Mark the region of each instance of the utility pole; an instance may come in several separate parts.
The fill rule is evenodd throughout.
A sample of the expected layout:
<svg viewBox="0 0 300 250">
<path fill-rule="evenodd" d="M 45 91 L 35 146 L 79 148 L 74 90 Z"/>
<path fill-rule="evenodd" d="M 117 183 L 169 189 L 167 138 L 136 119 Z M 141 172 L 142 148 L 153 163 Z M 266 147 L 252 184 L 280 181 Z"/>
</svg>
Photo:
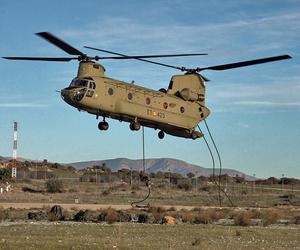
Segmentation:
<svg viewBox="0 0 300 250">
<path fill-rule="evenodd" d="M 12 171 L 12 179 L 16 180 L 17 178 L 17 166 L 16 168 L 17 160 L 17 122 L 14 122 L 13 125 L 13 154 Z"/>
<path fill-rule="evenodd" d="M 282 174 L 281 185 L 282 183 L 281 188 L 282 193 L 284 190 L 284 174 Z"/>
<path fill-rule="evenodd" d="M 96 175 L 96 180 L 95 181 L 97 185 L 98 182 L 98 178 L 97 173 L 98 175 L 98 169 L 94 169 L 97 171 L 95 171 Z"/>
<path fill-rule="evenodd" d="M 255 178 L 256 174 L 253 174 L 254 179 L 253 182 L 253 193 L 255 193 L 255 180 L 256 182 Z"/>
<path fill-rule="evenodd" d="M 132 176 L 132 167 L 130 167 L 130 187 L 132 187 L 132 181 L 133 183 Z"/>
<path fill-rule="evenodd" d="M 170 168 L 168 169 L 169 171 L 169 192 L 171 188 L 171 177 Z"/>
</svg>

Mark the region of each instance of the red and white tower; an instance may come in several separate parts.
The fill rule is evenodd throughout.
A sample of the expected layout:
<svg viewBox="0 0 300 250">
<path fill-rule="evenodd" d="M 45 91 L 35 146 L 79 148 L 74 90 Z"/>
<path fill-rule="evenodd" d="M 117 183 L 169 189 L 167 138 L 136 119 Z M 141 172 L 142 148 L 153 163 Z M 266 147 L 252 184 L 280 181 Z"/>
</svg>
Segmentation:
<svg viewBox="0 0 300 250">
<path fill-rule="evenodd" d="M 16 180 L 17 174 L 17 170 L 16 166 L 17 160 L 17 122 L 14 122 L 13 129 L 14 127 L 13 134 L 13 156 L 12 173 L 12 178 L 15 178 Z"/>
</svg>

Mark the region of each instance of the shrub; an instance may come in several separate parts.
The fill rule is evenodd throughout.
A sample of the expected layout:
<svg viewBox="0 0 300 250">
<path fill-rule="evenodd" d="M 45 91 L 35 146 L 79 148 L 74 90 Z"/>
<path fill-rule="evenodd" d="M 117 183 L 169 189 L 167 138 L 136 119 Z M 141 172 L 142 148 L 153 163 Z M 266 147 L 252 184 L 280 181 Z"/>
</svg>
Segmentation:
<svg viewBox="0 0 300 250">
<path fill-rule="evenodd" d="M 193 222 L 197 224 L 208 224 L 218 220 L 218 216 L 215 210 L 216 209 L 203 209 L 197 214 L 196 214 Z"/>
<path fill-rule="evenodd" d="M 141 188 L 138 184 L 134 184 L 131 186 L 131 190 L 137 191 L 142 189 Z"/>
<path fill-rule="evenodd" d="M 175 212 L 176 211 L 176 207 L 169 207 L 167 211 L 171 212 Z"/>
<path fill-rule="evenodd" d="M 266 226 L 273 224 L 275 224 L 278 220 L 280 217 L 280 216 L 279 212 L 274 209 L 268 209 L 263 212 L 261 216 L 262 218 L 263 225 Z"/>
<path fill-rule="evenodd" d="M 240 226 L 249 226 L 251 222 L 251 214 L 248 212 L 240 212 L 234 215 L 234 224 Z"/>
<path fill-rule="evenodd" d="M 1 207 L 0 208 L 0 221 L 2 221 L 6 219 L 7 219 L 7 212 L 5 211 L 6 210 Z"/>
<path fill-rule="evenodd" d="M 156 223 L 160 223 L 165 215 L 166 215 L 166 209 L 162 207 L 158 207 L 160 206 L 156 207 L 153 207 L 149 208 L 148 212 L 149 210 L 150 214 L 151 212 L 154 218 L 154 220 Z"/>
<path fill-rule="evenodd" d="M 180 216 L 182 220 L 182 222 L 187 223 L 191 223 L 193 222 L 195 217 L 193 213 L 190 211 L 185 210 L 181 210 L 180 212 Z"/>
<path fill-rule="evenodd" d="M 110 194 L 110 190 L 109 189 L 105 189 L 102 193 L 103 196 L 106 196 Z"/>
<path fill-rule="evenodd" d="M 106 212 L 106 214 L 105 219 L 108 224 L 113 224 L 113 223 L 118 221 L 118 213 L 115 209 L 111 208 L 108 208 Z"/>
<path fill-rule="evenodd" d="M 63 192 L 63 184 L 61 180 L 55 179 L 50 179 L 45 183 L 47 192 L 52 193 L 59 193 Z"/>
<path fill-rule="evenodd" d="M 183 183 L 179 183 L 177 186 L 177 188 L 182 189 L 186 191 L 188 191 L 192 190 L 193 187 L 191 183 L 187 182 Z"/>
</svg>

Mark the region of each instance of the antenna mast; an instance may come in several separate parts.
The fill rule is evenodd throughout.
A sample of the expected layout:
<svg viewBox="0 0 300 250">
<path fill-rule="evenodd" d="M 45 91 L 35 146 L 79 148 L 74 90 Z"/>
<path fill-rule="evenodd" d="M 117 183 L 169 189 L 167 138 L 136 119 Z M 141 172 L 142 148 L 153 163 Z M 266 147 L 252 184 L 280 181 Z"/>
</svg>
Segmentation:
<svg viewBox="0 0 300 250">
<path fill-rule="evenodd" d="M 14 122 L 13 125 L 13 154 L 12 171 L 12 178 L 15 179 L 17 178 L 17 170 L 16 166 L 17 160 L 17 122 Z"/>
</svg>

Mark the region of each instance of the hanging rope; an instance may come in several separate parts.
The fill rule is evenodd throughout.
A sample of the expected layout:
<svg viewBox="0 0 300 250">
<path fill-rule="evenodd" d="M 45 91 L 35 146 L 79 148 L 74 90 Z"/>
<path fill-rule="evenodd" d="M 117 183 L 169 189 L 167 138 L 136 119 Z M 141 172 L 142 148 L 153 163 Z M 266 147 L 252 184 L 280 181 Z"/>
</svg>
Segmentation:
<svg viewBox="0 0 300 250">
<path fill-rule="evenodd" d="M 147 177 L 146 184 L 146 185 L 148 189 L 148 193 L 146 197 L 141 200 L 135 201 L 134 200 L 131 204 L 132 207 L 139 208 L 149 208 L 150 206 L 150 204 L 149 203 L 145 205 L 139 203 L 142 203 L 148 199 L 151 193 L 151 183 L 150 178 Z M 143 160 L 142 159 L 143 172 L 142 172 L 144 175 L 145 171 L 145 146 L 144 129 L 144 125 L 142 128 L 142 140 Z"/>
<path fill-rule="evenodd" d="M 229 201 L 232 207 L 234 207 L 234 205 L 232 201 L 228 195 L 225 191 L 221 186 L 222 165 L 222 163 L 220 155 L 217 147 L 211 133 L 209 128 L 205 119 L 204 120 L 205 124 L 210 138 L 213 143 L 215 149 L 217 153 L 219 162 L 219 171 L 218 182 L 216 181 L 215 176 L 215 162 L 213 154 L 208 142 L 201 129 L 199 125 L 198 126 L 199 131 L 203 134 L 203 138 L 211 156 L 213 168 L 213 182 L 218 188 L 218 196 L 219 204 L 220 208 L 222 206 L 221 197 L 221 193 L 222 191 Z"/>
</svg>

